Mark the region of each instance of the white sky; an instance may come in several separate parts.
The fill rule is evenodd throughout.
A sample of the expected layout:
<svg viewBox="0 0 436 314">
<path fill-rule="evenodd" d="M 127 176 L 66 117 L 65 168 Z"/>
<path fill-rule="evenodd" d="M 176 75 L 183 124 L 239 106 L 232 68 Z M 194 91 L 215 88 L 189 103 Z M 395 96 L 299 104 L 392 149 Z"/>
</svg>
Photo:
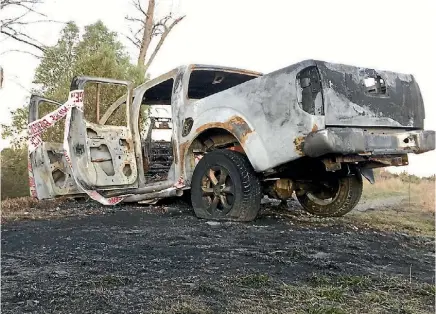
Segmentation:
<svg viewBox="0 0 436 314">
<path fill-rule="evenodd" d="M 435 92 L 436 48 L 434 41 L 436 2 L 431 0 L 411 1 L 343 1 L 237 0 L 159 0 L 161 10 L 172 6 L 178 14 L 186 14 L 186 18 L 172 31 L 150 69 L 152 78 L 181 64 L 198 63 L 225 65 L 255 70 L 267 73 L 308 58 L 414 74 L 420 85 L 426 107 L 425 129 L 436 130 L 436 96 Z M 46 0 L 47 4 L 42 9 L 51 18 L 61 21 L 73 20 L 81 27 L 100 19 L 111 29 L 120 33 L 120 38 L 132 52 L 132 61 L 136 59 L 136 51 L 121 34 L 128 34 L 128 28 L 123 16 L 132 13 L 132 6 L 125 0 Z M 38 63 L 37 59 L 24 54 L 10 53 L 0 55 L 0 63 L 4 68 L 6 77 L 3 88 L 0 92 L 0 122 L 5 124 L 10 118 L 9 111 L 25 103 L 32 85 L 33 72 Z M 410 165 L 407 171 L 420 175 L 436 174 L 436 151 L 417 156 L 409 155 Z M 32 33 L 45 43 L 55 44 L 62 26 L 52 24 L 48 26 L 32 27 Z M 28 49 L 10 40 L 0 42 L 0 53 L 9 49 Z M 0 141 L 0 148 L 4 147 L 7 143 Z"/>
</svg>

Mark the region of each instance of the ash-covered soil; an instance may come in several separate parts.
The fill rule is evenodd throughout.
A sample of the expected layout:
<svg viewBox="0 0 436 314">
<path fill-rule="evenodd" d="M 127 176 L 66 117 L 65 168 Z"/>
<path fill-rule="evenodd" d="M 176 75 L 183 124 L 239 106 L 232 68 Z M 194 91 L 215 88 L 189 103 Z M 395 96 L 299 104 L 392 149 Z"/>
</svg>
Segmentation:
<svg viewBox="0 0 436 314">
<path fill-rule="evenodd" d="M 334 281 L 338 278 L 363 278 L 377 282 L 384 278 L 398 278 L 411 283 L 434 284 L 434 244 L 432 238 L 385 232 L 341 223 L 340 219 L 325 225 L 317 219 L 291 219 L 305 214 L 290 206 L 291 218 L 282 216 L 265 206 L 260 217 L 252 223 L 214 222 L 196 219 L 189 207 L 179 203 L 164 206 L 121 206 L 111 209 L 96 207 L 97 214 L 54 219 L 5 222 L 2 227 L 1 289 L 2 313 L 169 313 L 192 313 L 259 312 L 268 307 L 272 313 L 280 313 L 286 308 L 288 313 L 305 312 L 308 308 L 298 307 L 297 300 L 283 298 L 283 287 L 295 287 L 311 285 L 316 278 L 329 278 Z M 419 307 L 425 312 L 434 310 L 433 299 L 424 293 Z"/>
</svg>

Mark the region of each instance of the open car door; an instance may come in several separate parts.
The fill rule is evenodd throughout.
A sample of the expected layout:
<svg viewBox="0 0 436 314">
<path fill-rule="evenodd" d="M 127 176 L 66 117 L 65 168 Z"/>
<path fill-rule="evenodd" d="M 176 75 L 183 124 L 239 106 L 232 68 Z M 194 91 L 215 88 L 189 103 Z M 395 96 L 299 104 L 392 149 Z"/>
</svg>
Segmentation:
<svg viewBox="0 0 436 314">
<path fill-rule="evenodd" d="M 64 118 L 55 125 L 41 135 L 42 142 L 38 145 L 36 149 L 29 154 L 29 183 L 31 195 L 36 198 L 40 199 L 49 199 L 54 197 L 71 195 L 72 196 L 80 194 L 80 192 L 73 177 L 69 166 L 64 155 L 63 142 Z M 37 120 L 46 113 L 50 112 L 63 104 L 36 95 L 32 95 L 30 100 L 29 111 L 29 125 Z"/>
<path fill-rule="evenodd" d="M 70 125 L 66 127 L 69 157 L 73 174 L 80 187 L 85 190 L 102 192 L 106 190 L 122 189 L 138 187 L 138 174 L 134 143 L 131 130 L 130 111 L 132 98 L 132 86 L 130 82 L 111 79 L 88 77 L 75 77 L 71 85 L 71 95 L 77 92 L 84 104 L 83 108 L 73 107 L 71 111 Z M 116 112 L 110 114 L 117 118 L 111 119 L 105 119 L 102 124 L 100 117 L 100 110 L 109 108 L 112 103 L 122 95 L 126 95 L 126 103 L 119 107 Z"/>
</svg>

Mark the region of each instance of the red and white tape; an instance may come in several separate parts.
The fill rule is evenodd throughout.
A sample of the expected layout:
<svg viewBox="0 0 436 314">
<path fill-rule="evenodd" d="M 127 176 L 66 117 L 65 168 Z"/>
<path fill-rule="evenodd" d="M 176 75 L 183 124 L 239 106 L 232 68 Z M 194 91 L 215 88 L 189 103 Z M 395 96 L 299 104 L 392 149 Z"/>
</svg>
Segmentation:
<svg viewBox="0 0 436 314">
<path fill-rule="evenodd" d="M 30 160 L 30 154 L 36 150 L 42 143 L 42 133 L 52 126 L 58 121 L 65 117 L 66 119 L 63 145 L 65 158 L 73 174 L 70 151 L 68 143 L 68 139 L 71 121 L 71 111 L 73 107 L 83 111 L 83 106 L 84 90 L 75 90 L 70 92 L 68 101 L 57 109 L 56 110 L 33 122 L 28 125 L 29 139 L 28 147 L 29 155 L 29 163 L 28 167 L 29 171 L 29 183 L 30 193 L 32 197 L 37 197 L 37 193 L 32 166 Z M 115 205 L 122 201 L 125 197 L 116 197 L 106 198 L 94 190 L 88 190 L 83 187 L 73 175 L 73 177 L 76 182 L 77 187 L 84 192 L 91 198 L 104 205 Z"/>
</svg>

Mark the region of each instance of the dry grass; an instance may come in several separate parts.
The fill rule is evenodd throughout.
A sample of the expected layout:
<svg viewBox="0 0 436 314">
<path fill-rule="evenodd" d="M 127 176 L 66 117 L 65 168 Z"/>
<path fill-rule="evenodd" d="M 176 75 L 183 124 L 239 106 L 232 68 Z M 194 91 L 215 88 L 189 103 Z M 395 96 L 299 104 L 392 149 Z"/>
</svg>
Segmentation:
<svg viewBox="0 0 436 314">
<path fill-rule="evenodd" d="M 403 181 L 399 178 L 377 178 L 374 186 L 364 180 L 364 190 L 360 206 L 360 210 L 354 210 L 342 217 L 336 218 L 321 218 L 310 215 L 302 211 L 299 205 L 295 202 L 292 211 L 277 210 L 273 209 L 269 212 L 263 213 L 267 215 L 276 215 L 289 218 L 293 224 L 314 227 L 318 226 L 331 227 L 340 225 L 354 229 L 377 229 L 383 231 L 392 231 L 423 236 L 434 237 L 435 231 L 435 182 L 432 180 L 420 180 L 410 184 L 410 205 L 409 202 L 409 183 Z M 385 201 L 390 198 L 395 199 L 391 203 Z M 359 211 L 363 209 L 367 209 L 364 211 Z"/>
<path fill-rule="evenodd" d="M 399 204 L 383 206 L 374 210 L 370 210 L 362 212 L 354 211 L 343 217 L 350 222 L 386 231 L 398 231 L 417 235 L 434 236 L 435 230 L 435 180 L 430 180 L 416 179 L 410 183 L 400 177 L 392 177 L 382 178 L 376 178 L 376 184 L 370 184 L 365 179 L 364 186 L 364 192 L 362 196 L 363 201 L 367 200 L 374 201 L 380 200 L 383 205 L 383 199 L 394 197 L 398 197 L 400 201 Z"/>
<path fill-rule="evenodd" d="M 16 198 L 6 199 L 1 202 L 1 217 L 2 221 L 23 220 L 45 219 L 50 218 L 60 218 L 68 216 L 73 216 L 78 214 L 78 210 L 77 203 L 66 198 L 59 198 L 52 200 L 45 200 L 39 201 L 31 197 L 20 197 Z M 86 211 L 81 211 L 80 214 L 86 214 Z M 66 202 L 71 202 L 70 204 L 66 204 Z"/>
<path fill-rule="evenodd" d="M 31 197 L 19 197 L 3 200 L 1 203 L 1 213 L 2 219 L 10 220 L 11 219 L 31 219 L 35 218 L 35 215 L 43 210 L 49 210 L 57 207 L 61 202 L 61 200 L 45 201 L 39 201 Z"/>
<path fill-rule="evenodd" d="M 403 197 L 406 201 L 407 205 L 408 203 L 410 194 L 410 201 L 414 206 L 414 208 L 420 211 L 433 212 L 435 211 L 435 180 L 421 180 L 415 183 L 404 182 L 399 178 L 392 177 L 387 179 L 377 178 L 375 184 L 371 184 L 365 180 L 364 183 L 364 190 L 362 198 L 363 200 L 368 199 L 374 199 L 395 196 Z"/>
<path fill-rule="evenodd" d="M 234 294 L 226 296 L 226 309 L 218 312 L 250 314 L 255 313 L 263 314 L 270 313 L 307 313 L 318 314 L 367 313 L 371 314 L 382 313 L 434 313 L 434 298 L 435 290 L 434 285 L 396 277 L 388 276 L 373 277 L 350 275 L 329 276 L 313 274 L 305 283 L 294 284 L 279 282 L 271 280 L 269 285 L 263 285 L 258 287 L 242 290 Z M 164 310 L 159 310 L 151 313 L 196 314 L 203 314 L 214 313 L 215 302 L 199 297 L 183 296 Z M 231 285 L 240 283 L 241 278 L 237 277 L 226 284 Z"/>
<path fill-rule="evenodd" d="M 373 228 L 388 232 L 393 231 L 405 233 L 413 235 L 419 235 L 433 237 L 435 233 L 435 227 L 434 214 L 430 213 L 413 211 L 405 211 L 402 207 L 398 206 L 375 211 L 369 211 L 363 212 L 353 211 L 342 218 L 344 222 L 347 222 L 361 228 Z"/>
<path fill-rule="evenodd" d="M 39 202 L 35 199 L 31 197 L 19 197 L 17 198 L 11 198 L 1 201 L 1 205 L 2 213 L 3 214 L 25 210 L 37 206 Z"/>
</svg>

